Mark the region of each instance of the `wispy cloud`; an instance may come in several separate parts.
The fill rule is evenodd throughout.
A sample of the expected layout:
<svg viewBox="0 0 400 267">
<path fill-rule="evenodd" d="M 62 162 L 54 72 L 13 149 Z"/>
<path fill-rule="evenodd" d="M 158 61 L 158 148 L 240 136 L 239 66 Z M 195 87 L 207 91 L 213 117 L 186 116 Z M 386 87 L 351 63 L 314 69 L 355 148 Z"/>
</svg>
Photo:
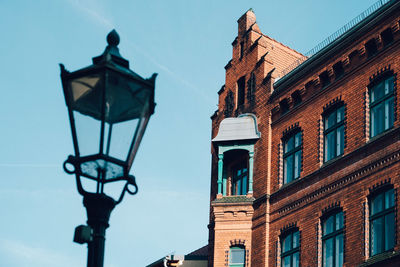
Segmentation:
<svg viewBox="0 0 400 267">
<path fill-rule="evenodd" d="M 114 24 L 110 19 L 105 16 L 101 10 L 100 6 L 97 1 L 85 0 L 67 0 L 68 3 L 78 12 L 79 12 L 86 17 L 90 18 L 91 19 L 97 24 L 109 30 L 113 28 Z"/>
<path fill-rule="evenodd" d="M 24 167 L 41 168 L 48 168 L 61 167 L 61 165 L 59 164 L 44 164 L 26 163 L 0 163 L 0 167 Z"/>
<path fill-rule="evenodd" d="M 175 80 L 183 85 L 187 88 L 190 88 L 195 93 L 201 97 L 206 101 L 212 104 L 215 104 L 215 100 L 208 95 L 202 90 L 197 87 L 185 79 L 180 75 L 179 75 L 166 66 L 160 63 L 152 56 L 134 44 L 128 40 L 128 45 L 132 46 L 132 47 L 144 56 L 150 61 L 157 67 L 162 70 L 169 75 Z"/>
<path fill-rule="evenodd" d="M 10 262 L 15 266 L 31 266 L 52 267 L 56 266 L 61 267 L 80 266 L 84 266 L 84 261 L 76 259 L 66 254 L 52 249 L 46 248 L 24 243 L 20 241 L 14 240 L 0 239 L 0 253 L 6 255 Z M 2 260 L 0 258 L 0 266 Z"/>
<path fill-rule="evenodd" d="M 102 27 L 109 30 L 115 27 L 115 25 L 109 17 L 105 14 L 104 9 L 100 6 L 98 2 L 91 0 L 66 0 L 76 11 L 80 13 L 84 16 L 91 18 L 93 22 Z M 166 66 L 162 64 L 158 61 L 152 56 L 139 47 L 128 40 L 127 39 L 127 43 L 144 56 L 150 61 L 157 67 L 162 70 L 176 81 L 181 84 L 186 88 L 190 89 L 199 96 L 205 101 L 211 104 L 215 104 L 215 100 L 200 89 Z"/>
</svg>

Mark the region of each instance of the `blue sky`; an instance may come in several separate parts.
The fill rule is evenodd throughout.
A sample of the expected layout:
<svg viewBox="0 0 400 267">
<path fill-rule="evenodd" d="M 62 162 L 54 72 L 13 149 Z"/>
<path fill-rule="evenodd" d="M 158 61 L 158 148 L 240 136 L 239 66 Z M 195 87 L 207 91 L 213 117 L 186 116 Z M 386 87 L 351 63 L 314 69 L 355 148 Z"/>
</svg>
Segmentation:
<svg viewBox="0 0 400 267">
<path fill-rule="evenodd" d="M 0 155 L 0 266 L 43 267 L 86 266 L 87 247 L 72 242 L 74 227 L 87 221 L 81 197 L 77 192 L 74 177 L 63 173 L 62 163 L 73 150 L 66 109 L 61 88 L 58 63 L 64 63 L 67 69 L 74 70 L 91 64 L 91 58 L 102 53 L 106 45 L 105 36 L 114 28 L 120 33 L 120 53 L 131 62 L 131 68 L 143 77 L 150 77 L 153 72 L 159 73 L 156 84 L 156 112 L 151 119 L 131 172 L 136 176 L 140 192 L 134 196 L 126 196 L 124 200 L 112 213 L 106 241 L 105 267 L 144 266 L 170 253 L 185 254 L 206 244 L 208 239 L 208 231 L 210 172 L 210 117 L 217 107 L 217 92 L 224 83 L 225 73 L 224 67 L 231 57 L 231 43 L 237 35 L 237 19 L 250 8 L 254 9 L 260 29 L 266 34 L 302 53 L 306 52 L 343 25 L 373 4 L 375 0 L 331 1 L 303 0 L 223 1 L 153 0 L 149 1 L 121 0 L 58 0 L 14 1 L 0 0 L 0 27 L 2 37 L 0 43 L 0 120 L 1 124 Z"/>
</svg>

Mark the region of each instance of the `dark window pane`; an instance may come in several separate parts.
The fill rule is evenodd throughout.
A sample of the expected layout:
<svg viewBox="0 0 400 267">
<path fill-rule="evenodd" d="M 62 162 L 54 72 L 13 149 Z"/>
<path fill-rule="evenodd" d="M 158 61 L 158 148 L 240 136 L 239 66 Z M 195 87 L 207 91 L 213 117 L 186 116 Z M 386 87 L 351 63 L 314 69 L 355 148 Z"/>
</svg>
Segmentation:
<svg viewBox="0 0 400 267">
<path fill-rule="evenodd" d="M 287 183 L 292 181 L 293 179 L 293 154 L 285 158 L 284 163 L 284 183 Z"/>
<path fill-rule="evenodd" d="M 372 245 L 372 249 L 371 254 L 374 255 L 380 253 L 384 251 L 383 242 L 383 234 L 384 236 L 383 229 L 383 216 L 372 221 L 372 226 L 371 230 L 372 234 L 371 233 L 372 241 L 371 239 Z"/>
<path fill-rule="evenodd" d="M 293 248 L 296 248 L 300 246 L 300 244 L 299 231 L 297 231 L 293 233 Z"/>
<path fill-rule="evenodd" d="M 336 112 L 332 112 L 332 113 L 328 115 L 325 119 L 325 130 L 327 130 L 333 126 L 336 122 Z"/>
<path fill-rule="evenodd" d="M 372 199 L 371 210 L 371 215 L 375 215 L 377 213 L 382 211 L 383 209 L 383 198 L 384 194 L 380 194 L 376 196 Z"/>
<path fill-rule="evenodd" d="M 338 107 L 337 114 L 337 122 L 340 122 L 344 120 L 344 106 L 343 106 L 339 108 Z"/>
<path fill-rule="evenodd" d="M 384 117 L 385 125 L 385 130 L 389 129 L 389 128 L 393 127 L 394 119 L 394 97 L 391 98 L 385 101 L 385 119 Z"/>
<path fill-rule="evenodd" d="M 242 181 L 241 189 L 242 189 L 240 193 L 242 195 L 246 195 L 247 193 L 247 176 L 243 176 Z"/>
<path fill-rule="evenodd" d="M 395 239 L 394 240 L 395 234 L 395 220 L 394 213 L 391 213 L 385 216 L 385 250 L 388 250 L 393 248 Z"/>
<path fill-rule="evenodd" d="M 301 151 L 297 151 L 295 154 L 294 165 L 294 177 L 295 179 L 299 177 L 300 177 L 301 167 Z"/>
<path fill-rule="evenodd" d="M 243 264 L 245 260 L 245 250 L 243 248 L 233 247 L 235 248 L 231 248 L 231 254 L 230 263 L 235 264 Z"/>
<path fill-rule="evenodd" d="M 377 101 L 384 96 L 384 84 L 381 82 L 375 86 L 371 92 L 371 103 L 373 103 Z"/>
<path fill-rule="evenodd" d="M 285 267 L 291 267 L 290 260 L 291 256 L 286 256 L 288 257 L 284 257 L 282 262 L 282 266 Z"/>
<path fill-rule="evenodd" d="M 385 122 L 384 117 L 385 113 L 384 108 L 384 103 L 381 102 L 381 103 L 372 108 L 371 112 L 371 116 L 372 130 L 371 137 L 375 136 L 379 134 L 384 131 L 384 124 Z"/>
<path fill-rule="evenodd" d="M 326 235 L 332 233 L 334 230 L 334 217 L 336 216 L 332 216 L 328 217 L 325 221 L 323 225 L 323 235 Z"/>
<path fill-rule="evenodd" d="M 394 84 L 394 78 L 392 75 L 391 77 L 385 80 L 385 95 L 389 94 L 389 93 L 393 92 Z"/>
<path fill-rule="evenodd" d="M 283 253 L 288 251 L 292 249 L 292 235 L 290 234 L 284 238 L 282 246 L 282 251 Z"/>
<path fill-rule="evenodd" d="M 335 253 L 336 251 L 335 258 L 335 267 L 342 267 L 343 265 L 343 235 L 341 234 L 336 236 L 335 245 Z"/>
<path fill-rule="evenodd" d="M 329 161 L 331 159 L 335 157 L 335 131 L 332 131 L 325 136 L 325 161 Z"/>
<path fill-rule="evenodd" d="M 292 261 L 292 267 L 298 267 L 299 265 L 300 260 L 299 259 L 299 253 L 297 252 L 293 254 Z"/>
<path fill-rule="evenodd" d="M 291 137 L 285 142 L 285 146 L 284 151 L 285 153 L 290 151 L 293 150 L 294 146 L 294 139 L 295 138 Z"/>
<path fill-rule="evenodd" d="M 323 256 L 324 254 L 323 262 L 324 262 L 323 266 L 328 267 L 333 267 L 333 258 L 334 260 L 333 253 L 333 238 L 332 238 L 324 241 L 323 246 Z"/>
<path fill-rule="evenodd" d="M 386 209 L 390 208 L 394 206 L 394 189 L 391 189 L 385 192 L 385 209 Z"/>
<path fill-rule="evenodd" d="M 340 212 L 336 214 L 336 222 L 335 226 L 336 226 L 335 230 L 339 230 L 343 228 L 343 214 L 344 213 Z"/>
<path fill-rule="evenodd" d="M 295 137 L 295 146 L 296 148 L 300 146 L 301 144 L 301 132 L 300 132 L 296 134 Z"/>
<path fill-rule="evenodd" d="M 337 127 L 337 131 L 336 138 L 337 138 L 336 143 L 336 156 L 343 154 L 344 142 L 344 127 L 342 126 L 338 128 Z"/>
</svg>

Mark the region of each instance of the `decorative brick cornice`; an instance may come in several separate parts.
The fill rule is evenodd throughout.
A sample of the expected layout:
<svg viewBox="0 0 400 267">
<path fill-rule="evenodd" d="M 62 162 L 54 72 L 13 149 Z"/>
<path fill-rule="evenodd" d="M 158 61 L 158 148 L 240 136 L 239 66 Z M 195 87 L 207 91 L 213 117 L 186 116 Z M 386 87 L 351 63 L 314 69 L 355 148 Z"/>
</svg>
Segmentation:
<svg viewBox="0 0 400 267">
<path fill-rule="evenodd" d="M 371 187 L 369 189 L 369 193 L 372 193 L 384 187 L 391 185 L 391 179 L 389 178 L 384 180 L 383 180 L 375 184 Z"/>
<path fill-rule="evenodd" d="M 300 131 L 302 129 L 299 126 L 299 122 L 297 122 L 293 124 L 287 128 L 282 132 L 282 138 L 284 138 L 284 137 L 293 133 L 296 131 Z"/>
<path fill-rule="evenodd" d="M 385 75 L 392 74 L 393 74 L 393 71 L 391 70 L 391 66 L 390 64 L 377 70 L 373 75 L 369 77 L 370 85 L 370 86 L 375 83 L 374 82 L 378 80 L 382 77 L 385 77 Z"/>
<path fill-rule="evenodd" d="M 297 222 L 292 222 L 288 224 L 287 224 L 283 227 L 280 229 L 280 235 L 287 233 L 289 231 L 295 230 L 295 229 L 297 230 L 298 229 L 297 224 Z"/>
<path fill-rule="evenodd" d="M 323 111 L 326 112 L 331 109 L 331 108 L 335 106 L 343 103 L 342 98 L 343 97 L 339 96 L 334 99 L 333 99 L 323 107 Z"/>
<path fill-rule="evenodd" d="M 340 202 L 341 201 L 337 201 L 337 202 L 332 203 L 326 207 L 322 209 L 322 216 L 323 216 L 333 211 L 334 210 L 339 209 L 341 207 Z"/>
<path fill-rule="evenodd" d="M 235 240 L 230 240 L 230 246 L 239 246 L 237 245 L 245 246 L 246 241 L 241 239 L 233 239 Z"/>
</svg>

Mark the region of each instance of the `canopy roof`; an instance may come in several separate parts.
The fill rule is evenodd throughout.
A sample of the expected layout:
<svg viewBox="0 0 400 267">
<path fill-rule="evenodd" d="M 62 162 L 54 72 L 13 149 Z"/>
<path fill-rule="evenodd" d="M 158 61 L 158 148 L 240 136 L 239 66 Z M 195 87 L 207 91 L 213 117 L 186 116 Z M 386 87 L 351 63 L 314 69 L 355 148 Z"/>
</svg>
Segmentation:
<svg viewBox="0 0 400 267">
<path fill-rule="evenodd" d="M 259 139 L 261 135 L 257 127 L 257 117 L 253 114 L 242 114 L 235 118 L 226 118 L 222 120 L 220 124 L 218 133 L 216 137 L 212 140 L 213 142 L 230 141 L 240 140 Z"/>
</svg>

